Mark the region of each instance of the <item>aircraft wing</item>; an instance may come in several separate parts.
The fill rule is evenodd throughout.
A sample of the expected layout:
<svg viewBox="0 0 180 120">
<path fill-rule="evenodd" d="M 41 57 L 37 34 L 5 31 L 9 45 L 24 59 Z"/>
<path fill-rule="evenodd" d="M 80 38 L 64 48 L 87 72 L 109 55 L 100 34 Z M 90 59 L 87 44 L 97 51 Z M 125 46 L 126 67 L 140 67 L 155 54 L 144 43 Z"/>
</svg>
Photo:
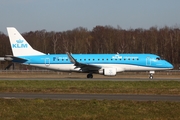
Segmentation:
<svg viewBox="0 0 180 120">
<path fill-rule="evenodd" d="M 73 62 L 76 67 L 77 68 L 81 68 L 81 70 L 86 71 L 92 71 L 101 69 L 101 66 L 94 65 L 81 63 L 75 60 L 72 56 L 72 55 L 67 52 L 66 53 L 68 56 L 72 64 Z"/>
</svg>

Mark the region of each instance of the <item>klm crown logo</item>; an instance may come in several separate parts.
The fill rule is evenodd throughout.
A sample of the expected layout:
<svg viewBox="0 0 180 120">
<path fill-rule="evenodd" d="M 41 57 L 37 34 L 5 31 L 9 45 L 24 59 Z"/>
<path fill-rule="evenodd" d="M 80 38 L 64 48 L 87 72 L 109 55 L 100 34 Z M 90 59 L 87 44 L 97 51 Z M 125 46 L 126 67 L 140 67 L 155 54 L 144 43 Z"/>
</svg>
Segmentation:
<svg viewBox="0 0 180 120">
<path fill-rule="evenodd" d="M 18 43 L 23 43 L 24 41 L 20 39 L 15 41 Z"/>
<path fill-rule="evenodd" d="M 12 44 L 12 48 L 28 48 L 28 44 L 23 44 L 24 40 L 18 39 L 17 41 L 16 39 L 16 44 Z"/>
</svg>

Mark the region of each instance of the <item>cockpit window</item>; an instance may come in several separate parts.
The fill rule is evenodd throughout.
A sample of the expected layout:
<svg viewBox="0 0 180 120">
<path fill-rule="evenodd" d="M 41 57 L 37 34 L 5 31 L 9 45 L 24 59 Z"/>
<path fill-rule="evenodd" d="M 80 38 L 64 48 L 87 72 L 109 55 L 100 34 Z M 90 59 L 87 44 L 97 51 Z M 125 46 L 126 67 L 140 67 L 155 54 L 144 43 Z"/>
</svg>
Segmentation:
<svg viewBox="0 0 180 120">
<path fill-rule="evenodd" d="M 160 57 L 157 57 L 156 60 L 161 60 Z"/>
</svg>

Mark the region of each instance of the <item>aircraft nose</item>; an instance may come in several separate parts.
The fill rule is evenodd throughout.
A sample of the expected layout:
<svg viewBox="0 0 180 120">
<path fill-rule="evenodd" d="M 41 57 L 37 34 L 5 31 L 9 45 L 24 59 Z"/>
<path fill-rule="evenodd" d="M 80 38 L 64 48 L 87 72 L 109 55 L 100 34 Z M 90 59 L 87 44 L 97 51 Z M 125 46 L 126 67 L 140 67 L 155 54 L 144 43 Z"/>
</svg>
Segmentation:
<svg viewBox="0 0 180 120">
<path fill-rule="evenodd" d="M 172 64 L 168 62 L 165 63 L 167 64 L 165 64 L 167 68 L 172 69 L 174 68 Z"/>
</svg>

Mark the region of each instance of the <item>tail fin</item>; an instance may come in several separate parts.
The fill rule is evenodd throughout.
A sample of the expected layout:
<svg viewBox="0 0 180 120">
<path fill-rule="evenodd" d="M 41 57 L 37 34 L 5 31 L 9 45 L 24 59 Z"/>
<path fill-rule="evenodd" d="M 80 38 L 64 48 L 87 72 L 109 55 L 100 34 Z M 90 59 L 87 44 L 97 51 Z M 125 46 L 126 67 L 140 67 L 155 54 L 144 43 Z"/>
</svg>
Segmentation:
<svg viewBox="0 0 180 120">
<path fill-rule="evenodd" d="M 11 27 L 7 27 L 7 31 L 8 33 L 11 46 L 12 50 L 14 56 L 22 56 L 37 55 L 44 55 L 44 53 L 38 51 L 33 49 L 29 44 L 23 37 L 16 29 L 17 28 Z"/>
</svg>

